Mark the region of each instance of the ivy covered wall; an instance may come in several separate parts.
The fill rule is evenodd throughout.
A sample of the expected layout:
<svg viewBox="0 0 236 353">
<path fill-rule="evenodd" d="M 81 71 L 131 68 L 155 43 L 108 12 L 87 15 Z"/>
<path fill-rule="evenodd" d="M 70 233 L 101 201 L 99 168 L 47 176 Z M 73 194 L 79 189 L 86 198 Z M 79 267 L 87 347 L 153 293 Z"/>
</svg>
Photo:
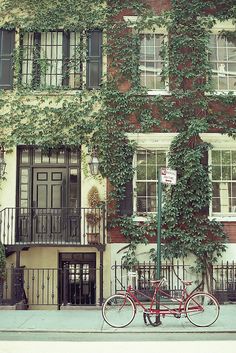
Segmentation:
<svg viewBox="0 0 236 353">
<path fill-rule="evenodd" d="M 236 124 L 235 112 L 236 100 L 234 94 L 214 95 L 210 69 L 207 53 L 210 30 L 216 21 L 233 20 L 235 16 L 235 3 L 231 0 L 226 3 L 220 0 L 208 1 L 195 0 L 147 1 L 134 0 L 104 1 L 79 1 L 69 0 L 52 2 L 27 0 L 19 2 L 15 0 L 2 0 L 0 10 L 2 15 L 1 24 L 3 28 L 16 30 L 17 38 L 20 32 L 45 32 L 59 29 L 83 33 L 89 30 L 99 29 L 103 31 L 104 76 L 99 90 L 91 90 L 83 89 L 71 94 L 70 90 L 66 91 L 61 88 L 38 87 L 36 92 L 22 84 L 20 63 L 22 56 L 20 48 L 16 46 L 14 56 L 14 91 L 1 91 L 0 101 L 2 141 L 8 149 L 20 143 L 39 146 L 45 149 L 57 147 L 61 145 L 75 147 L 82 144 L 98 146 L 102 176 L 107 178 L 111 186 L 108 202 L 111 223 L 119 228 L 130 244 L 130 250 L 127 254 L 129 263 L 135 261 L 135 244 L 148 241 L 146 235 L 155 236 L 155 227 L 150 219 L 141 227 L 130 217 L 119 217 L 119 205 L 125 197 L 127 182 L 132 180 L 134 171 L 131 161 L 137 146 L 127 140 L 127 132 L 147 133 L 152 132 L 179 132 L 178 137 L 174 139 L 170 149 L 169 166 L 177 170 L 178 184 L 166 193 L 164 215 L 165 257 L 184 256 L 189 253 L 195 254 L 199 267 L 210 268 L 215 259 L 225 250 L 226 235 L 220 223 L 208 219 L 207 209 L 210 202 L 212 193 L 208 167 L 204 161 L 210 146 L 201 140 L 200 134 L 207 132 L 220 132 L 234 137 Z M 139 60 L 140 34 L 145 30 L 153 32 L 160 27 L 164 27 L 168 36 L 168 42 L 163 42 L 161 54 L 165 64 L 161 73 L 163 82 L 168 77 L 170 94 L 149 96 L 145 87 L 141 86 Z M 82 61 L 86 61 L 86 54 L 79 44 L 77 50 Z M 124 16 L 136 16 L 135 22 L 124 21 Z M 46 57 L 40 68 L 47 64 Z M 223 35 L 236 36 L 231 32 Z"/>
</svg>

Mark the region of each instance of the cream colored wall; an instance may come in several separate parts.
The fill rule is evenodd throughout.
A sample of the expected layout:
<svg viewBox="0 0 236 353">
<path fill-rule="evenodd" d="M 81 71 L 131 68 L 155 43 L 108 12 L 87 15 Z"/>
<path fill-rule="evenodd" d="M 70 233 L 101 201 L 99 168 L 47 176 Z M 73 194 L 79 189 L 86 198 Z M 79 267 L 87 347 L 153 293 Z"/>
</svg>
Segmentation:
<svg viewBox="0 0 236 353">
<path fill-rule="evenodd" d="M 2 209 L 6 207 L 15 207 L 16 199 L 16 148 L 14 148 L 12 152 L 5 153 L 6 169 L 6 174 L 5 176 L 6 180 L 1 181 L 0 198 L 0 209 Z"/>
<path fill-rule="evenodd" d="M 12 152 L 5 153 L 6 167 L 6 171 L 5 180 L 1 182 L 0 199 L 0 209 L 7 207 L 15 207 L 16 205 L 16 151 L 15 147 Z M 88 162 L 89 158 L 87 149 L 84 147 L 82 148 L 81 185 L 81 203 L 82 207 L 88 206 L 87 194 L 91 187 L 95 185 L 98 188 L 102 202 L 106 200 L 106 181 L 99 175 L 94 177 L 90 174 L 88 166 Z"/>
<path fill-rule="evenodd" d="M 26 287 L 28 279 L 30 281 L 30 285 L 28 290 L 25 288 L 30 304 L 32 301 L 32 296 L 34 296 L 33 302 L 37 302 L 36 295 L 36 289 L 33 295 L 32 281 L 32 277 L 35 273 L 35 279 L 37 275 L 37 269 L 46 269 L 44 273 L 44 278 L 45 286 L 47 285 L 47 271 L 49 269 L 53 269 L 57 270 L 59 267 L 59 253 L 96 253 L 96 303 L 99 303 L 100 287 L 100 255 L 99 251 L 94 248 L 89 247 L 78 250 L 78 247 L 69 247 L 63 248 L 57 247 L 53 248 L 45 247 L 33 247 L 28 250 L 21 252 L 20 261 L 20 265 L 25 267 L 25 269 L 35 269 L 35 272 L 29 272 L 29 277 L 27 280 L 27 271 L 25 275 Z M 108 296 L 110 280 L 110 267 L 106 265 L 110 263 L 109 256 L 109 252 L 106 252 L 104 258 L 104 293 L 104 297 Z M 57 303 L 57 299 L 58 291 L 56 290 L 58 285 L 58 280 L 57 271 L 55 271 L 54 276 L 54 281 L 53 286 L 55 289 L 54 293 L 55 297 L 54 302 Z M 7 266 L 8 268 L 15 264 L 16 256 L 13 254 L 7 258 Z M 45 303 L 47 301 L 47 291 L 45 287 Z M 41 290 L 39 294 L 39 299 L 42 300 L 41 294 L 42 296 Z M 40 273 L 40 280 L 42 283 L 42 273 Z"/>
<path fill-rule="evenodd" d="M 90 157 L 87 148 L 83 146 L 82 148 L 81 169 L 81 198 L 82 206 L 84 207 L 88 207 L 88 201 L 87 196 L 89 191 L 92 186 L 96 186 L 98 189 L 101 200 L 102 201 L 106 201 L 107 196 L 106 195 L 106 180 L 101 177 L 101 175 L 96 176 L 92 176 L 90 173 L 88 164 Z"/>
</svg>

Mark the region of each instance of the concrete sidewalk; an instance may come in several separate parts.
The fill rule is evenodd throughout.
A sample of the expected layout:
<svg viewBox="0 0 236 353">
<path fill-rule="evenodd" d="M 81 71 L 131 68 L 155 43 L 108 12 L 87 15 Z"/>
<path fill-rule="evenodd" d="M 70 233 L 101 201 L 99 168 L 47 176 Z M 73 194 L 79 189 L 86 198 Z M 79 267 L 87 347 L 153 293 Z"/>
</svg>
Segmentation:
<svg viewBox="0 0 236 353">
<path fill-rule="evenodd" d="M 172 317 L 166 317 L 161 320 L 163 324 L 157 327 L 150 326 L 146 326 L 143 321 L 142 311 L 138 311 L 134 320 L 128 327 L 120 329 L 115 329 L 106 324 L 103 320 L 101 312 L 101 308 L 72 310 L 0 310 L 0 332 L 66 332 L 70 333 L 75 332 L 98 332 L 102 333 L 117 332 L 146 332 L 144 333 L 153 332 L 165 333 L 168 332 L 184 333 L 215 332 L 236 332 L 236 305 L 230 304 L 221 306 L 220 314 L 218 319 L 212 326 L 205 328 L 194 327 L 186 318 L 177 319 Z"/>
</svg>

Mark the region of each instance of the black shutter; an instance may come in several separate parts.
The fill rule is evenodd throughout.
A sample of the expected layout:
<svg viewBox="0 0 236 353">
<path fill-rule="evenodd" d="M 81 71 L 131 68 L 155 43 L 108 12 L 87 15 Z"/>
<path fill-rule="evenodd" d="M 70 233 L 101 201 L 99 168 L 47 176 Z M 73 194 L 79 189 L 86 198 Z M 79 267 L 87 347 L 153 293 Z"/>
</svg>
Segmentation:
<svg viewBox="0 0 236 353">
<path fill-rule="evenodd" d="M 35 32 L 34 35 L 34 46 L 33 50 L 34 50 L 33 56 L 33 60 L 32 79 L 32 88 L 36 89 L 39 87 L 41 79 L 40 59 L 40 55 L 41 37 L 41 33 Z"/>
<path fill-rule="evenodd" d="M 123 216 L 131 216 L 133 213 L 133 181 L 131 180 L 132 181 L 128 181 L 125 186 L 125 197 L 120 202 L 120 215 Z"/>
<path fill-rule="evenodd" d="M 87 44 L 88 42 L 87 57 L 87 66 L 86 70 L 87 74 L 87 88 L 90 89 L 95 88 L 99 88 L 101 83 L 102 69 L 102 32 L 99 30 L 96 30 L 92 31 L 88 31 L 87 33 L 88 39 Z"/>
<path fill-rule="evenodd" d="M 0 89 L 12 89 L 13 83 L 13 52 L 14 46 L 15 32 L 1 29 L 0 32 Z"/>
<path fill-rule="evenodd" d="M 70 33 L 68 32 L 63 32 L 63 50 L 62 48 L 63 61 L 62 76 L 63 74 L 62 81 L 62 85 L 67 87 L 69 84 L 69 71 L 70 53 Z"/>
</svg>

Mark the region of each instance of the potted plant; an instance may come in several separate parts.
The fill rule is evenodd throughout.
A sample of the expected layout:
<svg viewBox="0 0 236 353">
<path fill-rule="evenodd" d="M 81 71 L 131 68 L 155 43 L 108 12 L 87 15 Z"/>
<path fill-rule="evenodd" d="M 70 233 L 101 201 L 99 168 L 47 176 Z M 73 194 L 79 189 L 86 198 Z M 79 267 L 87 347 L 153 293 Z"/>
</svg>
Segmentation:
<svg viewBox="0 0 236 353">
<path fill-rule="evenodd" d="M 97 224 L 98 224 L 101 218 L 100 213 L 96 208 L 100 205 L 101 201 L 100 197 L 99 192 L 96 186 L 92 186 L 88 193 L 88 203 L 89 209 L 87 213 L 86 212 L 87 231 L 88 229 L 87 234 L 88 243 L 98 243 L 99 241 L 99 233 L 97 228 Z"/>
</svg>

